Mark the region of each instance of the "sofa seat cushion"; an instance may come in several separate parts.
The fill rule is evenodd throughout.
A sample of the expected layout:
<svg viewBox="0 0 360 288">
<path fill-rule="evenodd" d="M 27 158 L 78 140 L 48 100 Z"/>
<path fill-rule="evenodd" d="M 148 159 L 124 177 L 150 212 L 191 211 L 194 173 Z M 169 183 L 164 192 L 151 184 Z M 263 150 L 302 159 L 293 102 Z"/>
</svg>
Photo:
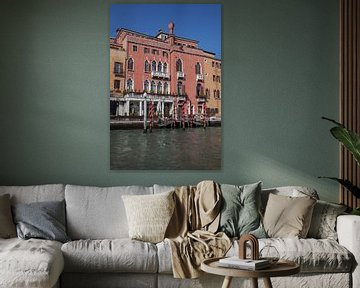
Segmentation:
<svg viewBox="0 0 360 288">
<path fill-rule="evenodd" d="M 293 261 L 299 264 L 301 268 L 301 272 L 304 273 L 343 272 L 350 272 L 354 264 L 354 259 L 352 254 L 343 246 L 342 246 L 336 241 L 328 239 L 317 239 L 309 238 L 305 239 L 293 238 L 269 238 L 265 239 L 259 239 L 259 251 L 266 245 L 275 247 L 278 252 L 281 259 L 285 259 Z M 228 256 L 232 256 L 237 254 L 238 248 L 237 241 L 228 253 Z"/>
<path fill-rule="evenodd" d="M 36 239 L 24 240 L 16 238 L 12 238 L 10 239 L 0 239 L 0 287 L 29 287 L 46 288 L 54 286 L 63 270 L 64 264 L 64 260 L 61 251 L 61 243 L 54 241 Z"/>
<path fill-rule="evenodd" d="M 68 242 L 63 245 L 61 249 L 63 253 L 65 262 L 65 272 L 122 272 L 145 273 L 156 273 L 158 267 L 156 246 L 153 244 L 124 238 L 122 239 L 86 240 L 80 240 Z"/>
<path fill-rule="evenodd" d="M 278 238 L 269 238 L 265 239 L 259 239 L 259 247 L 260 251 L 265 245 L 270 245 L 275 247 L 279 253 L 280 258 L 294 261 L 300 265 L 302 273 L 323 273 L 332 272 L 336 273 L 345 272 L 350 272 L 354 264 L 353 255 L 344 247 L 334 240 L 326 239 L 318 239 Z M 166 274 L 172 273 L 171 258 L 171 249 L 167 241 L 165 241 L 157 244 L 159 264 L 159 273 Z M 227 256 L 233 256 L 238 255 L 238 243 L 236 240 L 227 254 Z"/>
</svg>

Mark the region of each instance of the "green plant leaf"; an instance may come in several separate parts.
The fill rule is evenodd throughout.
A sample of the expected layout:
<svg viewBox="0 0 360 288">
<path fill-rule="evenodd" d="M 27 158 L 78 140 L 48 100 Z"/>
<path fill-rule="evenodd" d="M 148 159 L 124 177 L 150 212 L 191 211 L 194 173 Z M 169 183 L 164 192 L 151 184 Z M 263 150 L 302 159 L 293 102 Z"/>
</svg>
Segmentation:
<svg viewBox="0 0 360 288">
<path fill-rule="evenodd" d="M 351 181 L 344 179 L 342 179 L 334 177 L 317 177 L 320 178 L 324 178 L 329 179 L 335 181 L 336 181 L 339 183 L 352 193 L 356 198 L 360 198 L 360 188 L 354 185 Z"/>
<path fill-rule="evenodd" d="M 352 154 L 357 163 L 360 165 L 360 136 L 354 132 L 348 130 L 345 126 L 338 122 L 332 119 L 324 117 L 321 118 L 324 119 L 333 123 L 337 125 L 336 127 L 332 127 L 330 131 L 334 138 L 335 138 L 343 144 Z"/>
<path fill-rule="evenodd" d="M 360 166 L 360 136 L 355 133 L 346 129 L 346 128 L 337 126 L 339 127 L 334 127 L 330 130 L 333 136 L 343 144 L 353 155 L 355 159 L 358 163 Z"/>
</svg>

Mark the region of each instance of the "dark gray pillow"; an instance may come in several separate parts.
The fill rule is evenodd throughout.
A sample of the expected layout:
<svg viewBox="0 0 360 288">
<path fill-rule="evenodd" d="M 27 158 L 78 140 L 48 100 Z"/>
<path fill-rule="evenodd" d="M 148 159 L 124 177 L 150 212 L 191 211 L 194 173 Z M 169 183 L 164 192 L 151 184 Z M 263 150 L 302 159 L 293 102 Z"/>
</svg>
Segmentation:
<svg viewBox="0 0 360 288">
<path fill-rule="evenodd" d="M 220 219 L 219 231 L 225 232 L 230 237 L 239 237 L 244 234 L 252 234 L 258 238 L 266 238 L 266 233 L 263 227 L 260 214 L 260 206 L 261 182 L 240 186 L 224 184 L 221 185 L 221 190 L 223 199 Z"/>
<path fill-rule="evenodd" d="M 17 230 L 18 237 L 24 239 L 36 238 L 59 241 L 64 243 L 71 240 L 66 234 L 65 221 L 65 201 L 50 201 L 46 202 L 36 202 L 28 204 L 16 204 L 12 207 L 14 220 Z"/>
</svg>

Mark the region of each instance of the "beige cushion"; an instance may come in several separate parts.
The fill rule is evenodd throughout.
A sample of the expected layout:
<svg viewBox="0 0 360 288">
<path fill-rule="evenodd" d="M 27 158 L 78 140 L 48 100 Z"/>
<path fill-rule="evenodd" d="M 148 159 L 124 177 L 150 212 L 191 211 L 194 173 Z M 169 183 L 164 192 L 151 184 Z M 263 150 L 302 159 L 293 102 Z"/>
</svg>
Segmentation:
<svg viewBox="0 0 360 288">
<path fill-rule="evenodd" d="M 131 239 L 135 239 L 154 243 L 161 242 L 164 238 L 165 232 L 174 210 L 175 204 L 173 196 L 173 191 L 154 195 L 124 195 L 123 199 L 127 217 L 129 229 L 129 236 Z"/>
<path fill-rule="evenodd" d="M 9 238 L 16 237 L 16 230 L 15 225 L 12 218 L 11 209 L 10 198 L 9 194 L 5 194 L 5 195 L 0 196 L 0 238 Z"/>
<path fill-rule="evenodd" d="M 269 237 L 274 237 L 287 238 L 296 237 L 305 238 L 309 229 L 313 210 L 316 200 L 308 196 L 304 197 L 292 197 L 270 194 L 266 208 L 264 218 L 264 227 Z"/>
</svg>

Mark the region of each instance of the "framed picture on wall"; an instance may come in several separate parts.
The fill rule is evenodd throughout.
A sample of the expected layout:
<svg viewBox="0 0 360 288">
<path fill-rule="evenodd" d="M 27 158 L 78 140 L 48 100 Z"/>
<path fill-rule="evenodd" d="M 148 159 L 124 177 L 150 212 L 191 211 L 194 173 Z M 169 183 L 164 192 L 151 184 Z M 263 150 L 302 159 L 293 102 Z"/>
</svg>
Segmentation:
<svg viewBox="0 0 360 288">
<path fill-rule="evenodd" d="M 110 36 L 109 40 L 110 56 L 109 66 L 110 71 L 110 169 L 134 170 L 221 170 L 221 103 L 222 99 L 221 86 L 221 4 L 112 4 L 110 8 Z"/>
</svg>

